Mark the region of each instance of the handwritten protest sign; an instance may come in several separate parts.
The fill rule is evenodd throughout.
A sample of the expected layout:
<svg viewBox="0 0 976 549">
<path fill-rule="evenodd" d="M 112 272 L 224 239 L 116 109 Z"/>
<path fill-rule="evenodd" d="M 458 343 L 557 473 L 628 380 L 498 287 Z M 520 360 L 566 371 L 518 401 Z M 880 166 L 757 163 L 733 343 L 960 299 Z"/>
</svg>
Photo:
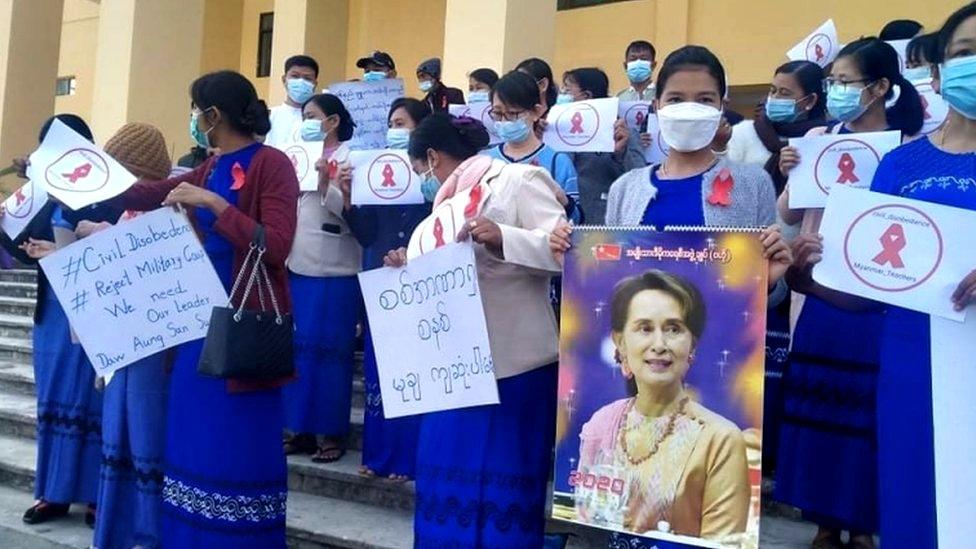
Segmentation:
<svg viewBox="0 0 976 549">
<path fill-rule="evenodd" d="M 135 182 L 136 178 L 100 148 L 77 133 L 58 119 L 54 119 L 46 136 L 40 147 L 30 155 L 30 164 L 27 171 L 28 178 L 44 187 L 45 191 L 70 208 L 75 210 L 116 196 L 127 189 Z"/>
<path fill-rule="evenodd" d="M 360 273 L 359 277 L 375 348 L 385 418 L 499 403 L 473 248 L 470 243 L 453 243 L 411 260 L 403 269 L 383 268 Z"/>
<path fill-rule="evenodd" d="M 972 235 L 976 234 L 976 213 L 929 202 L 918 201 L 859 189 L 837 188 L 830 195 L 820 230 L 823 237 L 823 260 L 814 267 L 813 278 L 824 286 L 847 293 L 950 319 L 963 320 L 966 311 L 954 311 L 951 300 L 953 291 L 973 267 L 971 253 Z"/>
<path fill-rule="evenodd" d="M 182 343 L 204 337 L 208 330 L 212 307 L 227 304 L 227 294 L 186 216 L 166 207 L 145 214 L 76 242 L 41 260 L 40 264 L 97 374 L 105 375 L 145 357 Z"/>
<path fill-rule="evenodd" d="M 913 82 L 920 96 L 923 109 L 923 126 L 921 130 L 922 134 L 927 135 L 932 133 L 939 129 L 944 123 L 949 111 L 948 105 L 939 93 L 935 91 L 932 85 L 932 78 L 921 81 Z"/>
<path fill-rule="evenodd" d="M 619 100 L 614 97 L 575 102 L 553 106 L 547 117 L 548 125 L 543 136 L 544 142 L 557 151 L 576 152 L 614 152 L 614 123 L 617 117 Z"/>
<path fill-rule="evenodd" d="M 402 150 L 384 149 L 386 150 L 354 151 L 350 153 L 349 159 L 353 172 L 351 191 L 351 202 L 355 205 L 377 205 L 422 204 L 425 200 L 420 188 L 421 178 L 413 171 L 406 152 Z"/>
<path fill-rule="evenodd" d="M 301 191 L 316 191 L 318 187 L 318 172 L 315 168 L 315 163 L 322 155 L 323 145 L 322 141 L 316 142 L 297 141 L 297 142 L 276 145 L 289 159 L 294 167 Z"/>
<path fill-rule="evenodd" d="M 760 524 L 761 481 L 766 302 L 766 265 L 757 233 L 722 231 L 657 232 L 638 228 L 579 227 L 572 232 L 573 247 L 566 253 L 563 271 L 557 425 L 553 483 L 552 518 L 648 537 L 643 546 L 692 547 L 757 547 Z M 746 489 L 703 504 L 701 490 L 675 490 L 706 469 L 704 474 Z M 685 514 L 678 509 L 702 509 L 704 504 L 717 516 L 740 516 L 735 530 L 722 532 L 732 538 L 719 540 L 701 530 L 700 513 Z M 721 428 L 726 441 L 735 441 L 723 459 L 710 463 L 692 450 L 715 442 L 715 427 Z M 645 413 L 641 408 L 644 397 L 676 411 L 672 421 Z M 627 311 L 626 329 L 617 330 L 616 308 L 622 300 Z M 674 292 L 646 288 L 681 288 L 682 295 L 695 296 L 689 304 L 678 303 Z M 669 338 L 660 349 L 639 338 Z M 669 331 L 667 322 L 681 323 L 682 330 Z M 670 532 L 658 530 L 660 521 L 669 522 Z M 638 326 L 642 336 L 632 337 L 631 326 Z"/>
<path fill-rule="evenodd" d="M 489 134 L 489 145 L 499 144 L 503 141 L 497 133 L 494 122 L 490 116 L 491 106 L 491 102 L 476 102 L 465 105 L 458 105 L 452 104 L 448 106 L 450 114 L 457 117 L 465 116 L 473 118 L 482 122 Z"/>
<path fill-rule="evenodd" d="M 839 41 L 835 24 L 831 18 L 787 52 L 787 57 L 791 60 L 804 60 L 813 62 L 824 67 L 832 62 L 840 50 Z"/>
<path fill-rule="evenodd" d="M 328 89 L 330 93 L 341 99 L 356 125 L 352 139 L 346 143 L 354 150 L 370 150 L 381 149 L 386 146 L 386 137 L 388 126 L 388 113 L 390 106 L 394 100 L 405 95 L 403 81 L 399 79 L 387 79 L 377 82 L 341 82 L 330 85 Z"/>
<path fill-rule="evenodd" d="M 882 157 L 901 143 L 901 134 L 897 131 L 860 133 L 851 135 L 832 134 L 790 139 L 789 144 L 798 150 L 800 162 L 790 173 L 789 207 L 794 209 L 803 208 L 824 207 L 828 196 L 835 185 L 857 188 L 869 188 Z"/>
<path fill-rule="evenodd" d="M 976 351 L 976 316 L 971 315 L 962 323 L 935 317 L 930 318 L 932 378 L 932 398 L 935 482 L 935 500 L 937 523 L 938 547 L 965 547 L 976 538 L 976 521 L 972 520 L 976 510 L 971 494 L 976 490 L 976 469 L 972 465 L 976 458 L 976 437 L 968 436 L 970 427 L 976 424 L 976 408 L 972 404 L 972 397 L 976 390 L 976 368 L 971 367 Z"/>
<path fill-rule="evenodd" d="M 48 199 L 46 191 L 40 186 L 29 181 L 18 189 L 3 202 L 3 215 L 0 219 L 0 226 L 9 237 L 13 239 L 20 235 L 37 213 L 44 206 Z"/>
</svg>

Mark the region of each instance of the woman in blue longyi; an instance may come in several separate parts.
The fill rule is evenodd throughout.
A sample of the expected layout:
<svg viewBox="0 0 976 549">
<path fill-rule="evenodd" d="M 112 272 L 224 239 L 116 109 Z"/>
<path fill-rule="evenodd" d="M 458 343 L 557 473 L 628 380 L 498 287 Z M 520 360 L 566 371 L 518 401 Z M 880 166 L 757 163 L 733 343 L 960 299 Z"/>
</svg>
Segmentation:
<svg viewBox="0 0 976 549">
<path fill-rule="evenodd" d="M 931 340 L 929 315 L 887 305 L 880 342 L 877 406 L 880 501 L 880 533 L 885 547 L 908 548 L 938 548 L 935 491 L 935 453 L 933 435 Z M 905 144 L 885 156 L 874 177 L 872 191 L 976 211 L 976 3 L 971 3 L 951 15 L 940 32 L 934 83 L 951 108 L 946 124 L 933 134 Z M 797 255 L 796 265 L 789 274 L 795 283 L 845 306 L 866 305 L 855 298 L 830 292 L 816 284 L 809 275 L 811 266 L 822 258 L 823 246 L 817 234 L 802 235 L 794 245 Z M 960 310 L 976 302 L 976 269 L 959 282 L 952 297 L 956 309 Z M 973 425 L 957 427 L 966 430 L 971 433 Z"/>
</svg>

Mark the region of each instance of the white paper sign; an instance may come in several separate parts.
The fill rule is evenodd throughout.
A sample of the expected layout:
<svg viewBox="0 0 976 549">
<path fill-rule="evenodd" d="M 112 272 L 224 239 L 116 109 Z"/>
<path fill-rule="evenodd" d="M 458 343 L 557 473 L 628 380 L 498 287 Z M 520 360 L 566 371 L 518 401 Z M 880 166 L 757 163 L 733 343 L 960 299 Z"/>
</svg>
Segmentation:
<svg viewBox="0 0 976 549">
<path fill-rule="evenodd" d="M 883 156 L 901 143 L 901 134 L 897 131 L 848 134 L 832 134 L 790 139 L 789 144 L 797 149 L 801 161 L 790 173 L 789 207 L 793 209 L 819 207 L 824 206 L 833 186 L 839 185 L 857 188 L 869 188 L 875 172 Z"/>
<path fill-rule="evenodd" d="M 4 212 L 0 220 L 0 227 L 12 240 L 19 236 L 48 200 L 48 196 L 45 190 L 29 181 L 4 200 L 3 207 Z"/>
<path fill-rule="evenodd" d="M 976 537 L 976 521 L 972 520 L 976 510 L 972 496 L 976 486 L 976 437 L 971 435 L 976 425 L 976 406 L 971 405 L 976 389 L 976 318 L 970 314 L 966 322 L 961 323 L 934 317 L 930 317 L 931 339 L 932 386 L 935 462 L 935 489 L 938 547 L 943 548 L 967 547 Z"/>
<path fill-rule="evenodd" d="M 494 121 L 490 118 L 491 102 L 477 102 L 464 105 L 458 105 L 452 104 L 448 106 L 450 114 L 457 117 L 466 116 L 480 121 L 485 127 L 489 134 L 489 145 L 494 145 L 504 141 L 498 136 Z"/>
<path fill-rule="evenodd" d="M 804 60 L 813 62 L 824 68 L 833 61 L 840 50 L 839 41 L 834 21 L 830 19 L 788 51 L 786 56 L 791 60 Z"/>
<path fill-rule="evenodd" d="M 429 216 L 416 227 L 408 244 L 408 259 L 413 259 L 455 241 L 464 223 L 481 211 L 491 193 L 491 187 L 483 182 L 473 187 L 458 193 L 449 199 L 442 202 L 435 207 Z"/>
<path fill-rule="evenodd" d="M 333 84 L 328 87 L 329 92 L 341 99 L 356 125 L 352 139 L 346 142 L 352 150 L 372 150 L 385 148 L 386 144 L 389 108 L 394 100 L 404 96 L 404 85 L 402 79 L 386 79 L 378 82 L 342 82 Z"/>
<path fill-rule="evenodd" d="M 887 41 L 887 43 L 893 47 L 898 55 L 900 73 L 905 71 L 907 59 L 907 46 L 911 39 L 905 39 L 903 40 L 895 40 Z"/>
<path fill-rule="evenodd" d="M 976 212 L 859 189 L 837 187 L 829 196 L 820 231 L 823 237 L 823 260 L 814 267 L 813 278 L 824 286 L 847 293 L 954 320 L 962 320 L 966 313 L 953 310 L 951 297 L 958 284 L 973 268 L 972 237 L 976 232 Z"/>
<path fill-rule="evenodd" d="M 385 268 L 359 273 L 359 277 L 375 349 L 385 418 L 499 403 L 473 248 L 470 243 L 452 243 L 414 259 L 401 269 Z"/>
<path fill-rule="evenodd" d="M 942 97 L 933 88 L 931 79 L 927 79 L 922 81 L 913 82 L 920 96 L 923 108 L 923 126 L 921 132 L 924 136 L 932 133 L 939 129 L 944 123 L 949 111 L 949 106 Z"/>
<path fill-rule="evenodd" d="M 186 216 L 167 208 L 161 208 L 87 237 L 40 260 L 40 264 L 96 372 L 100 376 L 119 369 L 147 356 L 206 335 L 213 306 L 227 305 L 227 295 L 209 259 Z"/>
<path fill-rule="evenodd" d="M 648 164 L 656 164 L 663 163 L 665 159 L 669 156 L 670 149 L 663 139 L 661 133 L 657 115 L 651 112 L 647 119 L 647 132 L 651 138 L 651 142 L 649 146 L 644 149 L 644 157 Z"/>
<path fill-rule="evenodd" d="M 648 114 L 650 110 L 650 101 L 619 101 L 618 110 L 618 118 L 622 118 L 630 129 L 639 133 L 644 133 L 647 129 L 646 124 Z"/>
<path fill-rule="evenodd" d="M 31 155 L 27 173 L 29 179 L 39 184 L 50 194 L 72 209 L 77 210 L 89 205 L 112 198 L 127 190 L 137 179 L 99 147 L 90 142 L 59 120 L 54 119 L 46 136 L 40 147 Z"/>
<path fill-rule="evenodd" d="M 299 141 L 276 145 L 289 159 L 294 167 L 301 191 L 316 191 L 318 187 L 318 172 L 315 167 L 316 161 L 322 156 L 323 148 L 323 142 L 314 142 Z"/>
<path fill-rule="evenodd" d="M 386 205 L 423 204 L 424 198 L 421 189 L 421 178 L 413 171 L 406 151 L 389 149 L 365 151 L 352 151 L 349 156 L 349 161 L 352 168 L 351 201 L 353 205 Z"/>
<path fill-rule="evenodd" d="M 547 117 L 548 125 L 543 136 L 543 141 L 556 151 L 575 152 L 614 152 L 614 123 L 617 117 L 619 100 L 615 97 L 573 102 L 560 105 L 553 105 Z"/>
</svg>

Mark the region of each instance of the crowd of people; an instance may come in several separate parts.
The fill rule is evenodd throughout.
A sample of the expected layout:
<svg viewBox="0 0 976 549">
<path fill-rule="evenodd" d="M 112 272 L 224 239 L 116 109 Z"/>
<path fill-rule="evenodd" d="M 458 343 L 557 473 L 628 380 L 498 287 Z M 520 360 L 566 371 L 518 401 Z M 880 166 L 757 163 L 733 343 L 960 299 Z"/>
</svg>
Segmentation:
<svg viewBox="0 0 976 549">
<path fill-rule="evenodd" d="M 804 60 L 772 68 L 769 94 L 748 121 L 728 108 L 729 86 L 719 52 L 688 44 L 660 58 L 651 42 L 638 39 L 625 48 L 623 66 L 630 84 L 618 98 L 650 101 L 669 154 L 663 162 L 647 165 L 644 152 L 655 137 L 616 121 L 613 153 L 558 153 L 542 141 L 548 111 L 555 104 L 609 97 L 609 78 L 599 67 L 574 67 L 557 80 L 546 60 L 529 58 L 501 76 L 489 67 L 469 72 L 468 101 L 491 103 L 490 115 L 500 143 L 493 146 L 482 122 L 447 113 L 465 94 L 442 83 L 440 59 L 425 60 L 415 71 L 422 99 L 400 98 L 389 105 L 387 147 L 405 150 L 422 183 L 423 205 L 354 206 L 349 153 L 356 122 L 338 96 L 319 92 L 317 61 L 295 54 L 284 65 L 285 103 L 268 109 L 246 77 L 228 70 L 203 75 L 192 83 L 189 131 L 196 147 L 174 167 L 159 129 L 143 123 L 126 123 L 103 148 L 140 180 L 116 199 L 75 211 L 51 199 L 17 239 L 2 237 L 4 249 L 25 264 L 161 205 L 184 206 L 223 285 L 229 292 L 259 226 L 266 237 L 265 265 L 279 305 L 294 316 L 296 377 L 256 381 L 205 377 L 196 372 L 204 341 L 189 342 L 97 379 L 49 283 L 40 271 L 33 344 L 38 403 L 36 501 L 22 517 L 32 525 L 65 517 L 72 502 L 85 504 L 96 548 L 285 547 L 288 454 L 326 464 L 346 458 L 357 344 L 364 350 L 365 416 L 361 474 L 385 482 L 416 481 L 415 547 L 543 547 L 556 415 L 559 331 L 552 292 L 574 225 L 756 227 L 769 265 L 769 317 L 794 325 L 781 402 L 766 405 L 767 432 L 778 424 L 778 444 L 764 456 L 777 483 L 774 498 L 794 506 L 819 527 L 811 547 L 872 549 L 876 533 L 887 547 L 935 548 L 936 542 L 929 324 L 925 314 L 860 299 L 819 285 L 810 273 L 825 251 L 819 232 L 823 209 L 790 209 L 790 172 L 801 161 L 790 137 L 896 130 L 904 143 L 883 158 L 871 188 L 878 192 L 975 210 L 976 190 L 976 4 L 971 2 L 929 35 L 914 21 L 893 21 L 876 37 L 850 41 L 826 69 Z M 481 184 L 492 191 L 455 238 L 473 241 L 500 403 L 394 419 L 384 418 L 373 339 L 362 305 L 357 273 L 384 266 L 398 267 L 423 254 L 420 236 L 434 207 Z M 704 515 L 719 491 L 699 487 L 702 501 L 677 525 L 683 534 L 711 538 L 742 531 L 745 517 Z M 321 142 L 317 190 L 301 191 L 292 164 L 276 146 L 295 141 Z M 931 135 L 921 135 L 924 108 L 911 80 L 930 77 L 950 108 L 946 123 Z M 393 56 L 378 50 L 356 62 L 367 82 L 398 77 Z M 960 282 L 953 299 L 958 310 L 976 302 L 976 269 Z M 58 114 L 40 128 L 41 142 L 55 117 L 92 141 L 87 123 L 73 114 Z M 719 175 L 735 180 L 727 203 L 709 199 L 710 183 Z M 910 39 L 905 73 L 888 40 Z M 650 548 L 654 542 L 614 534 L 615 547 Z M 952 178 L 956 186 L 915 185 L 930 178 Z M 697 402 L 663 405 L 661 416 L 676 413 Z M 709 472 L 688 473 L 707 486 Z M 27 159 L 14 160 L 25 178 Z"/>
</svg>

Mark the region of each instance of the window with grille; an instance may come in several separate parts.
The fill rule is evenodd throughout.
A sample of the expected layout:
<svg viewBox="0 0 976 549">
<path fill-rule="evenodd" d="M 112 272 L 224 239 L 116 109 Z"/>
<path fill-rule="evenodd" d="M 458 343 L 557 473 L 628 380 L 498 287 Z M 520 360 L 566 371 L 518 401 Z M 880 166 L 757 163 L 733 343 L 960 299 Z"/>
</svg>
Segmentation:
<svg viewBox="0 0 976 549">
<path fill-rule="evenodd" d="M 269 12 L 260 14 L 258 40 L 256 71 L 256 77 L 270 77 L 272 46 L 273 24 L 273 12 Z"/>
<path fill-rule="evenodd" d="M 56 85 L 55 96 L 63 96 L 74 95 L 76 92 L 76 80 L 75 76 L 65 76 L 63 77 L 58 77 L 56 81 Z"/>
</svg>

